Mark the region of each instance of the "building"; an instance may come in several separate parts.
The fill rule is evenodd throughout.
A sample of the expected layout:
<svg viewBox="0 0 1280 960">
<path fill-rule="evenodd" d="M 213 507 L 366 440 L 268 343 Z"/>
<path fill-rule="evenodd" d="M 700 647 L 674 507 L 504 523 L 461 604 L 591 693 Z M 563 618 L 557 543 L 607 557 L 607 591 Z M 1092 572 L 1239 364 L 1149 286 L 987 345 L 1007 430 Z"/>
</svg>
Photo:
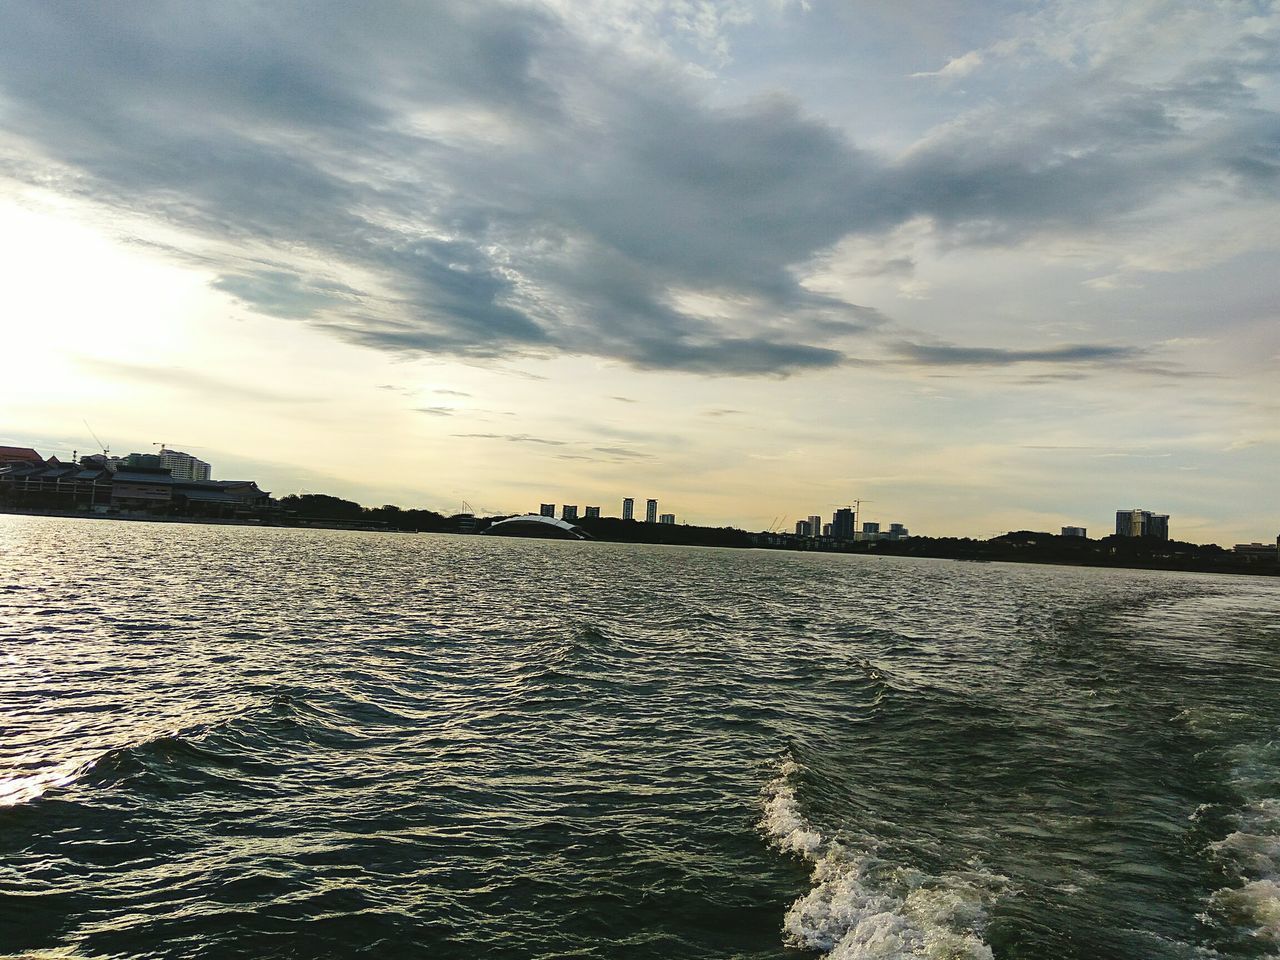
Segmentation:
<svg viewBox="0 0 1280 960">
<path fill-rule="evenodd" d="M 676 516 L 672 513 L 665 513 L 660 515 L 658 522 L 661 524 L 669 524 L 674 525 L 676 522 Z"/>
<path fill-rule="evenodd" d="M 1263 543 L 1256 542 L 1247 544 L 1235 544 L 1232 551 L 1242 558 L 1254 560 L 1280 560 L 1280 535 L 1275 544 Z"/>
<path fill-rule="evenodd" d="M 795 535 L 798 537 L 809 537 L 813 536 L 812 517 L 808 520 L 800 520 L 795 523 Z"/>
<path fill-rule="evenodd" d="M 657 499 L 648 499 L 646 502 L 646 518 L 645 522 L 650 523 L 655 523 L 658 519 L 658 503 Z"/>
<path fill-rule="evenodd" d="M 872 539 L 880 534 L 880 522 L 864 522 L 862 525 L 862 532 L 865 538 Z"/>
<path fill-rule="evenodd" d="M 555 518 L 556 504 L 552 503 L 541 503 L 539 514 L 544 517 L 548 517 Z"/>
<path fill-rule="evenodd" d="M 854 540 L 854 527 L 855 517 L 853 508 L 841 508 L 834 513 L 831 528 L 831 535 L 838 540 Z"/>
<path fill-rule="evenodd" d="M 634 510 L 635 502 L 634 498 L 627 497 L 622 500 L 622 519 L 627 520 L 634 520 Z"/>
<path fill-rule="evenodd" d="M 1169 515 L 1158 515 L 1143 509 L 1134 508 L 1116 512 L 1116 522 L 1115 535 L 1125 537 L 1152 537 L 1163 540 L 1169 540 Z"/>
<path fill-rule="evenodd" d="M 15 464 L 25 464 L 38 466 L 44 464 L 44 460 L 34 449 L 8 446 L 0 446 L 0 466 Z"/>
<path fill-rule="evenodd" d="M 566 521 L 573 521 L 578 519 L 578 509 L 577 505 L 571 505 L 565 504 L 562 508 L 561 518 Z"/>
<path fill-rule="evenodd" d="M 822 528 L 822 536 L 826 538 L 831 538 L 833 534 L 832 533 L 832 524 L 828 523 L 825 523 Z"/>
<path fill-rule="evenodd" d="M 820 536 L 822 528 L 822 518 L 817 515 L 810 515 L 807 519 L 810 531 L 809 536 L 816 537 Z"/>
<path fill-rule="evenodd" d="M 891 523 L 890 528 L 887 535 L 889 539 L 896 540 L 907 539 L 910 535 L 908 528 L 903 523 Z"/>
<path fill-rule="evenodd" d="M 585 517 L 589 519 L 598 519 L 601 514 L 601 508 L 598 506 L 585 506 Z"/>
<path fill-rule="evenodd" d="M 172 477 L 177 480 L 207 481 L 211 479 L 211 465 L 185 452 L 172 450 L 162 447 L 158 455 L 162 466 L 169 469 Z"/>
<path fill-rule="evenodd" d="M 1062 526 L 1060 536 L 1066 537 L 1087 538 L 1087 531 L 1085 527 L 1073 526 Z"/>
<path fill-rule="evenodd" d="M 550 517 L 529 514 L 505 519 L 492 524 L 482 532 L 482 535 L 571 540 L 589 540 L 593 539 L 588 533 L 578 526 Z"/>
</svg>

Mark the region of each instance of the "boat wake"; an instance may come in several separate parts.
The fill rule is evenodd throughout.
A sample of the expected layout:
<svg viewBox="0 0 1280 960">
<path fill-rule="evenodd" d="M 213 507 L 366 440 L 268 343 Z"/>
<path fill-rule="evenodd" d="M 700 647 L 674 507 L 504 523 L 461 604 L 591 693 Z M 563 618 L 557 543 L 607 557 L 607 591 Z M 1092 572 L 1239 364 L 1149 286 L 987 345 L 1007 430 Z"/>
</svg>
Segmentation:
<svg viewBox="0 0 1280 960">
<path fill-rule="evenodd" d="M 892 891 L 879 878 L 885 865 L 869 851 L 860 851 L 824 836 L 801 814 L 793 783 L 802 768 L 790 757 L 781 763 L 778 775 L 762 791 L 763 815 L 760 826 L 777 848 L 811 862 L 813 888 L 790 907 L 782 924 L 789 946 L 822 951 L 834 960 L 992 960 L 992 950 L 982 939 L 990 905 L 1007 884 L 1004 878 L 980 869 L 933 878 L 902 871 Z"/>
</svg>

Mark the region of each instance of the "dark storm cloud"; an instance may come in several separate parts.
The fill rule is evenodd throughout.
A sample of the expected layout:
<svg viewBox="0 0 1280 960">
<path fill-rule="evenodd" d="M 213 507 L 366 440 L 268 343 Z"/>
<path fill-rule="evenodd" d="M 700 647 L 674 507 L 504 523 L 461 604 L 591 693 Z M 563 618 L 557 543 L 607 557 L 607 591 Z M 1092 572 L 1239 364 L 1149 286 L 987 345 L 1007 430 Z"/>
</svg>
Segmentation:
<svg viewBox="0 0 1280 960">
<path fill-rule="evenodd" d="M 1103 345 L 1069 345 L 1040 349 L 1023 350 L 936 345 L 902 342 L 895 345 L 894 350 L 899 357 L 913 363 L 928 366 L 1005 366 L 1024 363 L 1058 363 L 1069 364 L 1092 363 L 1112 363 L 1129 360 L 1137 354 L 1131 347 Z"/>
<path fill-rule="evenodd" d="M 877 311 L 811 291 L 796 279 L 804 266 L 848 234 L 880 235 L 916 217 L 928 217 L 952 244 L 1008 243 L 1037 232 L 1077 229 L 1132 212 L 1195 183 L 1222 182 L 1245 193 L 1273 193 L 1280 184 L 1280 121 L 1259 105 L 1250 84 L 1278 69 L 1275 44 L 1259 37 L 1189 66 L 1169 84 L 1142 86 L 1093 70 L 1064 92 L 1034 93 L 1004 109 L 969 113 L 896 159 L 859 150 L 840 133 L 779 96 L 731 106 L 714 105 L 679 71 L 585 39 L 548 10 L 491 1 L 361 4 L 5 3 L 0 0 L 0 101 L 12 139 L 0 139 L 0 163 L 9 173 L 167 223 L 193 238 L 187 254 L 216 268 L 215 286 L 262 313 L 307 323 L 346 340 L 401 355 L 433 353 L 491 360 L 568 352 L 616 359 L 640 368 L 712 374 L 778 375 L 851 363 L 842 343 L 888 325 Z M 906 357 L 930 365 L 1116 361 L 1124 348 L 1071 348 L 1083 354 L 908 345 Z M 750 305 L 751 326 L 680 304 L 689 292 L 707 301 Z M 894 257 L 872 272 L 907 273 L 911 260 Z M 1215 120 L 1194 127 L 1188 110 Z"/>
</svg>

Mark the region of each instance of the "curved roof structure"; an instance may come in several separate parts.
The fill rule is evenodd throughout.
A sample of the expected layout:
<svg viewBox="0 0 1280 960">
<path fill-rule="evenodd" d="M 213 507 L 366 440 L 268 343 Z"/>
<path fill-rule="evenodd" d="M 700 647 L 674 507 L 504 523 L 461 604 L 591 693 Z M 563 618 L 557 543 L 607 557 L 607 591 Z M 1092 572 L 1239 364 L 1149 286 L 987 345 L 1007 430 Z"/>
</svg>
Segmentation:
<svg viewBox="0 0 1280 960">
<path fill-rule="evenodd" d="M 554 539 L 588 540 L 592 538 L 583 529 L 560 519 L 534 514 L 528 514 L 510 518 L 494 523 L 483 532 L 488 535 L 509 536 Z"/>
</svg>

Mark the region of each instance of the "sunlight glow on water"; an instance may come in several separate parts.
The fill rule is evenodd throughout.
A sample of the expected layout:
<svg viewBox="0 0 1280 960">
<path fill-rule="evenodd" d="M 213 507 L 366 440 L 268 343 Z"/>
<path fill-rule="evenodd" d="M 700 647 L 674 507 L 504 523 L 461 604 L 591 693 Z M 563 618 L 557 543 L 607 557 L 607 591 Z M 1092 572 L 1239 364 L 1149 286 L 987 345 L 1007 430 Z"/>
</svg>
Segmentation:
<svg viewBox="0 0 1280 960">
<path fill-rule="evenodd" d="M 0 954 L 84 957 L 340 956 L 366 952 L 425 957 L 781 957 L 826 954 L 836 958 L 1252 958 L 1280 953 L 1280 696 L 1280 583 L 1252 578 L 639 546 L 0 517 Z"/>
</svg>

